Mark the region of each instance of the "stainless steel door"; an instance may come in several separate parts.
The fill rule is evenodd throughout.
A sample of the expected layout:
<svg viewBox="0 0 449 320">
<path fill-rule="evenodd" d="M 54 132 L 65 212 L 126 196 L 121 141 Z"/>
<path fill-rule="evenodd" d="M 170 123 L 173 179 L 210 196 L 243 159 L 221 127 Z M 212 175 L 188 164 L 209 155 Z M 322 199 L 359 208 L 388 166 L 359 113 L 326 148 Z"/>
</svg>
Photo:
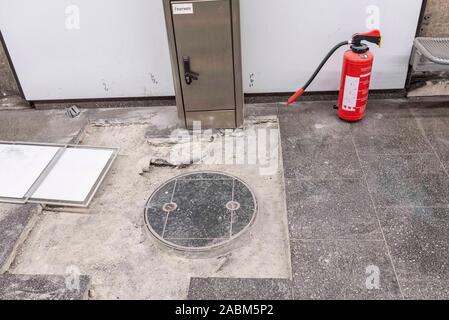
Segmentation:
<svg viewBox="0 0 449 320">
<path fill-rule="evenodd" d="M 232 26 L 231 5 L 230 0 L 197 0 L 195 1 L 171 1 L 172 13 L 180 78 L 184 103 L 185 112 L 194 111 L 235 110 L 235 95 Z"/>
</svg>

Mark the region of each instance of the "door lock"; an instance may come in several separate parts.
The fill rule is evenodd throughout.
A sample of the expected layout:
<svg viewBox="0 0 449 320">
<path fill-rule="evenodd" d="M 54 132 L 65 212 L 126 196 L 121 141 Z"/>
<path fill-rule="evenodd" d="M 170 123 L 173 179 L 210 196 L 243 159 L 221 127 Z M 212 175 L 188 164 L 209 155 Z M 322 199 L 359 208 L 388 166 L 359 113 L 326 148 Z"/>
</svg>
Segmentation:
<svg viewBox="0 0 449 320">
<path fill-rule="evenodd" d="M 183 57 L 184 69 L 184 74 L 185 80 L 187 85 L 190 85 L 193 81 L 194 80 L 198 80 L 199 76 L 199 74 L 195 72 L 191 71 L 190 61 L 190 57 L 188 55 L 187 57 Z"/>
</svg>

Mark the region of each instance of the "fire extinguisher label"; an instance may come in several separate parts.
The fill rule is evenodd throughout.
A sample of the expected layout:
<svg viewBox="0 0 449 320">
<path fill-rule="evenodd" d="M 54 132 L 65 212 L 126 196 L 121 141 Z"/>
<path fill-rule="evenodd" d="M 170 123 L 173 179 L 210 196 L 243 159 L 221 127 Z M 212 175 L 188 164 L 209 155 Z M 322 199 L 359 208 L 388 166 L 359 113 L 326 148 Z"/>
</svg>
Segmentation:
<svg viewBox="0 0 449 320">
<path fill-rule="evenodd" d="M 346 76 L 345 83 L 343 101 L 342 105 L 342 109 L 345 111 L 355 112 L 356 110 L 357 101 L 360 82 L 360 78 L 356 77 L 348 76 Z"/>
</svg>

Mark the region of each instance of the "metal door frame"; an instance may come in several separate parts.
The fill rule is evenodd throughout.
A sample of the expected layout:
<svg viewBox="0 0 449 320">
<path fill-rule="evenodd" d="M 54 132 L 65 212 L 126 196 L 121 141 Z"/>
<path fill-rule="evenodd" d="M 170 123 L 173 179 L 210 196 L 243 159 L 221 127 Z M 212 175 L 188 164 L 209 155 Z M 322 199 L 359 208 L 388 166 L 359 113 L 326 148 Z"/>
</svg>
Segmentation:
<svg viewBox="0 0 449 320">
<path fill-rule="evenodd" d="M 243 124 L 243 112 L 244 98 L 243 91 L 242 68 L 241 42 L 240 11 L 240 4 L 239 0 L 229 0 L 231 7 L 231 19 L 233 52 L 235 105 L 236 126 L 240 128 Z M 185 128 L 187 125 L 186 112 L 184 107 L 183 94 L 181 83 L 181 76 L 179 72 L 178 56 L 177 51 L 173 20 L 172 15 L 171 2 L 176 0 L 163 0 L 164 13 L 170 52 L 170 57 L 175 88 L 176 103 L 178 114 L 179 125 Z M 194 0 L 192 1 L 180 0 L 178 1 L 187 3 L 191 2 L 212 1 L 216 0 Z"/>
</svg>

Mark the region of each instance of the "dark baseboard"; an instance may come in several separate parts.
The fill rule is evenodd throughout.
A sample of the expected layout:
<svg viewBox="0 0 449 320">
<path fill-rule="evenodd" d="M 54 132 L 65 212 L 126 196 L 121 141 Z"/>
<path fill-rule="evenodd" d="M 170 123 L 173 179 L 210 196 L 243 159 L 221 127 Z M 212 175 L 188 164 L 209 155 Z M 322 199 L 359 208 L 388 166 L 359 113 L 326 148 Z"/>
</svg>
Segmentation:
<svg viewBox="0 0 449 320">
<path fill-rule="evenodd" d="M 35 101 L 30 102 L 37 109 L 59 109 L 75 105 L 80 108 L 118 108 L 141 107 L 148 107 L 171 106 L 177 105 L 176 104 L 174 96 L 170 96 L 166 97 L 160 97 L 138 98 L 123 98 L 101 99 L 85 99 L 63 100 Z"/>
<path fill-rule="evenodd" d="M 64 100 L 36 101 L 31 101 L 31 104 L 37 109 L 59 109 L 74 105 L 80 108 L 118 108 L 143 107 L 176 106 L 175 96 L 169 96 L 167 97 L 133 98 L 101 99 L 86 99 Z M 286 102 L 292 93 L 267 93 L 263 94 L 245 94 L 245 104 L 260 104 Z M 338 99 L 338 91 L 331 91 L 327 92 L 313 92 L 304 94 L 301 98 L 302 101 L 334 101 Z M 406 94 L 405 88 L 398 90 L 374 90 L 370 92 L 370 99 L 381 99 L 404 98 Z"/>
</svg>

